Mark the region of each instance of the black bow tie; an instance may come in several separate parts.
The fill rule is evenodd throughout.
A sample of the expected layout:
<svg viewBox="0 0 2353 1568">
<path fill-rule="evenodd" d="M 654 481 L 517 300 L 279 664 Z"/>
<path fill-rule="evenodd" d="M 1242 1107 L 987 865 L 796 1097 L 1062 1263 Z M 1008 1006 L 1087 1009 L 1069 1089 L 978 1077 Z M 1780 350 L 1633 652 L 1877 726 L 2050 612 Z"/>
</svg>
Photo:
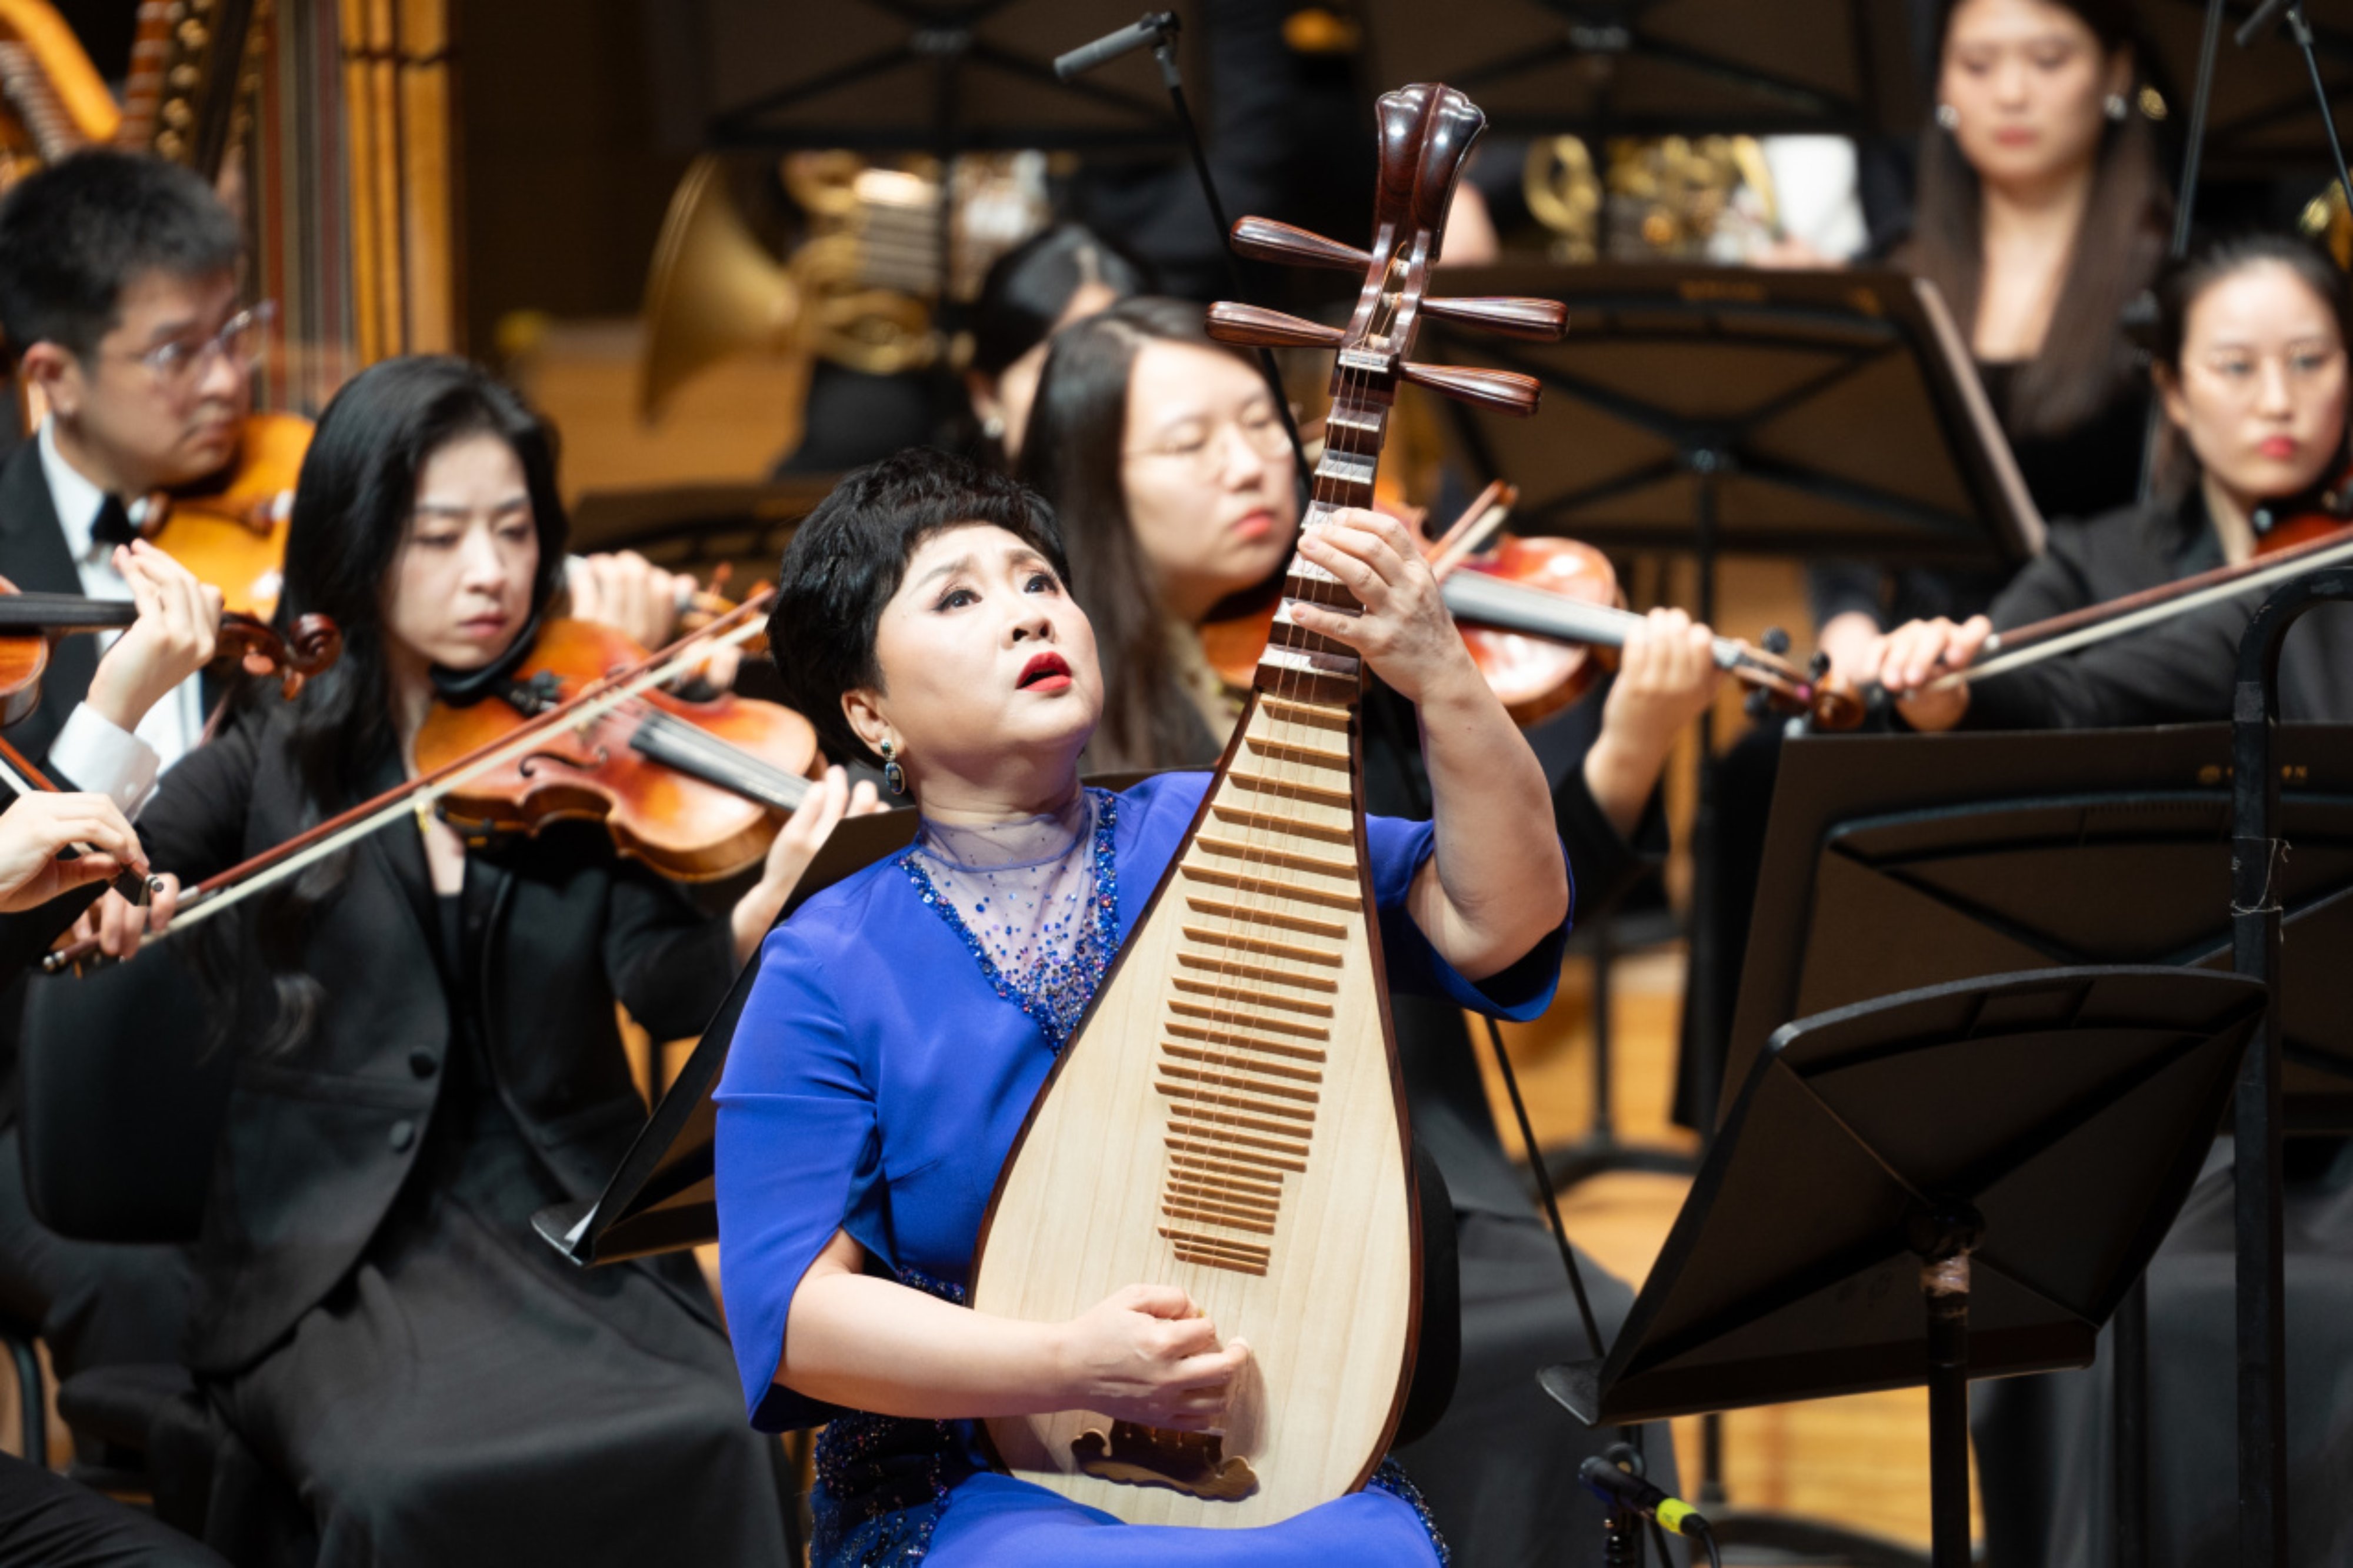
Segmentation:
<svg viewBox="0 0 2353 1568">
<path fill-rule="evenodd" d="M 125 506 L 117 496 L 106 495 L 90 529 L 93 543 L 110 548 L 115 545 L 130 543 L 141 536 Z"/>
</svg>

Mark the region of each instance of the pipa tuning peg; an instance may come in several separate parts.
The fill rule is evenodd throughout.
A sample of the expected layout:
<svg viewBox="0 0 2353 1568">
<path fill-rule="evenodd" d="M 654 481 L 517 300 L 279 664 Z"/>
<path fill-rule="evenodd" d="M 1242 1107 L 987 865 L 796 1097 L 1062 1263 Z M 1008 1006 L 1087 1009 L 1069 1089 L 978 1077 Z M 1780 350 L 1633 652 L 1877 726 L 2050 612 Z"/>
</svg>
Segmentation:
<svg viewBox="0 0 2353 1568">
<path fill-rule="evenodd" d="M 1372 259 L 1370 253 L 1274 220 L 1246 216 L 1232 226 L 1231 247 L 1240 255 L 1254 260 L 1285 263 L 1363 273 L 1370 269 Z"/>
<path fill-rule="evenodd" d="M 1271 310 L 1243 304 L 1218 303 L 1208 309 L 1207 322 L 1208 335 L 1219 342 L 1247 346 L 1336 348 L 1345 341 L 1344 331 Z"/>
<path fill-rule="evenodd" d="M 1511 337 L 1546 342 L 1561 341 L 1567 331 L 1566 305 L 1559 301 L 1542 299 L 1493 297 L 1490 298 L 1424 299 L 1420 308 L 1423 315 L 1437 320 L 1477 327 Z"/>
<path fill-rule="evenodd" d="M 1526 416 L 1536 412 L 1541 390 L 1535 377 L 1510 372 L 1406 363 L 1399 367 L 1399 376 L 1406 382 L 1437 393 L 1514 416 Z"/>
</svg>

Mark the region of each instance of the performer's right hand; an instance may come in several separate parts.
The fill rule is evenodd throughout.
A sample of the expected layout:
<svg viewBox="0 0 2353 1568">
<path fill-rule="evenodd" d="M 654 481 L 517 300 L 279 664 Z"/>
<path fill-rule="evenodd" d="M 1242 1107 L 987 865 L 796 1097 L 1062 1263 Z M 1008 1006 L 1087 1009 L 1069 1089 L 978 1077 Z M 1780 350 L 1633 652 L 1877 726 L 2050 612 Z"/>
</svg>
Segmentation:
<svg viewBox="0 0 2353 1568">
<path fill-rule="evenodd" d="M 111 889 L 77 922 L 73 933 L 77 940 L 95 939 L 104 955 L 126 960 L 136 953 L 144 936 L 163 934 L 168 928 L 181 888 L 177 877 L 164 872 L 156 879 L 156 887 L 147 909 L 138 909 Z"/>
<path fill-rule="evenodd" d="M 1060 1357 L 1070 1394 L 1064 1405 L 1166 1428 L 1200 1431 L 1217 1426 L 1250 1353 L 1245 1341 L 1220 1342 L 1215 1328 L 1179 1287 L 1138 1284 L 1117 1290 L 1094 1308 L 1062 1325 Z"/>
<path fill-rule="evenodd" d="M 1857 673 L 1861 682 L 1876 681 L 1896 700 L 1898 710 L 1912 728 L 1926 731 L 1948 731 L 1959 723 L 1969 707 L 1969 688 L 1963 683 L 1930 689 L 1944 676 L 1969 666 L 1993 629 L 1990 621 L 1982 615 L 1957 624 L 1941 617 L 1908 623 L 1886 634 L 1867 652 Z"/>
<path fill-rule="evenodd" d="M 112 800 L 101 795 L 42 792 L 17 797 L 0 815 L 0 910 L 26 910 L 75 888 L 113 876 L 125 868 L 145 874 L 148 860 L 135 833 Z M 78 843 L 86 852 L 70 860 L 57 858 L 61 848 Z"/>
</svg>

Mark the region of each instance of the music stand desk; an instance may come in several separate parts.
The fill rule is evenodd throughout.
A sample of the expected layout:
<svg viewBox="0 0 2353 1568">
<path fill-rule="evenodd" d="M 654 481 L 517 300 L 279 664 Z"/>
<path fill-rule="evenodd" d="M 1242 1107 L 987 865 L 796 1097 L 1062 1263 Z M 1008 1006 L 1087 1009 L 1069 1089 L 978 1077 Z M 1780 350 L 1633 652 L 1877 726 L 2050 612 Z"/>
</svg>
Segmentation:
<svg viewBox="0 0 2353 1568">
<path fill-rule="evenodd" d="M 1752 1064 L 1657 1262 L 1606 1358 L 1551 1367 L 1539 1376 L 1549 1394 L 1591 1426 L 1926 1384 L 1929 1386 L 1936 1568 L 1962 1568 L 1969 1562 L 1968 1381 L 2089 1363 L 2099 1328 L 2153 1256 L 2195 1181 L 2266 995 L 2249 976 L 2153 966 L 2094 966 L 1989 977 L 1918 989 L 1803 1018 L 1778 1029 Z"/>
<path fill-rule="evenodd" d="M 1896 990 L 2042 966 L 2159 963 L 2227 971 L 2232 965 L 2232 730 L 2226 722 L 2102 731 L 1792 736 L 1783 747 L 1723 1086 L 1728 1097 L 1779 1023 Z M 2339 959 L 2353 944 L 2353 725 L 2283 725 L 2275 751 L 2286 783 L 2277 834 L 2293 846 L 2279 872 L 2285 926 L 2279 1024 L 2288 1061 L 2286 1127 L 2300 1133 L 2353 1130 L 2353 1007 L 2346 1005 Z"/>
<path fill-rule="evenodd" d="M 2040 552 L 2044 531 L 1957 331 L 1933 286 L 1894 270 L 1780 271 L 1667 263 L 1569 265 L 1515 263 L 1447 271 L 1450 293 L 1545 297 L 1567 307 L 1568 335 L 1556 345 L 1476 339 L 1433 320 L 1425 328 L 1429 358 L 1535 375 L 1544 389 L 1539 416 L 1519 420 L 1447 401 L 1444 426 L 1451 449 L 1478 480 L 1506 476 L 1522 489 L 1514 526 L 1523 532 L 1567 535 L 1607 548 L 1852 557 L 1889 564 L 2014 565 Z"/>
</svg>

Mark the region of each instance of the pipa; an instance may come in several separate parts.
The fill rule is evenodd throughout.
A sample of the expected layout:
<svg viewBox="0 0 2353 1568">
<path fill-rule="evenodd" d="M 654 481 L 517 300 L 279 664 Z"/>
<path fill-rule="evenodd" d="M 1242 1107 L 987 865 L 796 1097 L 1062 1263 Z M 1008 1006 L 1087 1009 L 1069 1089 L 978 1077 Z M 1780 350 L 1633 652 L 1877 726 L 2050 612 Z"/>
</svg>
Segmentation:
<svg viewBox="0 0 2353 1568">
<path fill-rule="evenodd" d="M 1251 694 L 1196 819 L 1036 1103 L 1001 1174 L 976 1250 L 971 1302 L 979 1310 L 1035 1321 L 1064 1321 L 1137 1281 L 1181 1285 L 1224 1334 L 1249 1340 L 1254 1363 L 1219 1432 L 1185 1435 L 1077 1411 L 987 1423 L 1002 1468 L 1132 1522 L 1245 1528 L 1280 1521 L 1361 1487 L 1389 1445 L 1412 1368 L 1419 1304 L 1419 1250 L 1402 1096 L 1367 868 L 1361 783 L 1359 662 L 1345 646 L 1297 626 L 1293 603 L 1360 609 L 1336 578 L 1296 556 Z M 1415 84 L 1380 100 L 1378 210 L 1369 252 L 1252 217 L 1235 225 L 1236 248 L 1258 258 L 1360 270 L 1366 281 L 1345 331 L 1244 306 L 1213 307 L 1210 331 L 1229 342 L 1336 348 L 1326 440 L 1303 528 L 1326 527 L 1335 509 L 1369 506 L 1388 411 L 1400 381 L 1526 414 L 1538 396 L 1529 377 L 1407 363 L 1422 313 L 1548 339 L 1562 332 L 1562 308 L 1547 301 L 1422 299 L 1457 175 L 1484 118 L 1464 96 L 1442 86 Z"/>
</svg>

